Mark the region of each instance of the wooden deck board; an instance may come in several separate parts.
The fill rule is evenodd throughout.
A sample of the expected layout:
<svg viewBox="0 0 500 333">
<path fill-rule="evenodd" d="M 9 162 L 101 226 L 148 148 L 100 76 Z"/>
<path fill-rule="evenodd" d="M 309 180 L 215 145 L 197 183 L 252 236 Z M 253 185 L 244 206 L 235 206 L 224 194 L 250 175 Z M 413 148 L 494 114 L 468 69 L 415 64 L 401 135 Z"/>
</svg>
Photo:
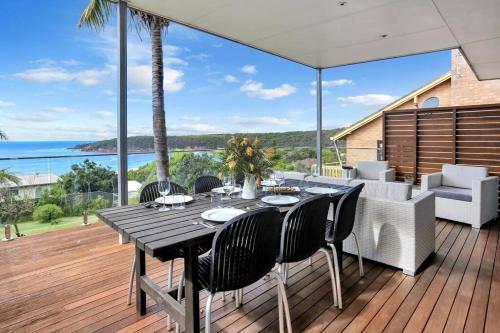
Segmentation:
<svg viewBox="0 0 500 333">
<path fill-rule="evenodd" d="M 345 256 L 342 280 L 345 309 L 341 311 L 333 307 L 330 278 L 323 254 L 316 254 L 312 268 L 304 262 L 291 266 L 288 292 L 294 331 L 317 332 L 376 332 L 380 331 L 397 332 L 446 331 L 499 332 L 498 312 L 500 308 L 500 246 L 498 222 L 489 224 L 480 231 L 472 230 L 469 226 L 439 220 L 436 226 L 436 255 L 416 277 L 407 277 L 399 270 L 365 260 L 366 277 L 359 277 L 357 262 L 350 256 Z M 0 271 L 0 332 L 166 332 L 166 313 L 160 310 L 148 299 L 146 317 L 136 315 L 135 304 L 126 305 L 127 286 L 133 251 L 132 245 L 118 245 L 116 234 L 110 227 L 99 224 L 34 236 L 0 244 L 2 267 Z M 277 332 L 277 318 L 276 282 L 271 279 L 263 279 L 244 290 L 244 306 L 236 310 L 229 294 L 224 304 L 218 295 L 213 304 L 213 330 L 223 332 Z M 165 286 L 166 265 L 148 257 L 148 275 L 161 285 Z M 176 260 L 174 268 L 176 282 L 182 269 L 182 260 Z M 206 292 L 201 292 L 200 299 L 202 309 L 206 300 Z"/>
</svg>

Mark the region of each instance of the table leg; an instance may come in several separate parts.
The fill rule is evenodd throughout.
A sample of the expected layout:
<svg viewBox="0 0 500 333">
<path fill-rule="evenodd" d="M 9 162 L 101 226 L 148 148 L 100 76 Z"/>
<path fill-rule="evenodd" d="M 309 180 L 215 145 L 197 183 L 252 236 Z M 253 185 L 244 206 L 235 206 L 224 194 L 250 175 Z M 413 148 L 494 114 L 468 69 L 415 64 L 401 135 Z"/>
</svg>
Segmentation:
<svg viewBox="0 0 500 333">
<path fill-rule="evenodd" d="M 146 293 L 142 290 L 141 285 L 141 277 L 145 275 L 146 273 L 145 256 L 145 252 L 136 246 L 136 270 L 135 268 L 136 274 L 136 306 L 137 312 L 141 315 L 146 315 Z"/>
<path fill-rule="evenodd" d="M 185 328 L 188 333 L 200 332 L 199 299 L 199 294 L 197 289 L 198 273 L 198 254 L 196 248 L 190 247 L 184 249 L 185 257 L 184 259 L 185 271 Z"/>
</svg>

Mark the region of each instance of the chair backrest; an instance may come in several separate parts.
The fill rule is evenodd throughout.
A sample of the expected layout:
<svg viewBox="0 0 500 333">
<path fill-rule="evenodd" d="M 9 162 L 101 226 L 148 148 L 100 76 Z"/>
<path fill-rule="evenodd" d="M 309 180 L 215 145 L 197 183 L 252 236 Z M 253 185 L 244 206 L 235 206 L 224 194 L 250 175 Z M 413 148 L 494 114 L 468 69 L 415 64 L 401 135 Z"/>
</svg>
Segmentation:
<svg viewBox="0 0 500 333">
<path fill-rule="evenodd" d="M 218 178 L 214 176 L 201 176 L 195 180 L 194 186 L 194 190 L 195 194 L 209 192 L 213 189 L 218 187 L 222 187 L 222 181 Z"/>
<path fill-rule="evenodd" d="M 157 198 L 161 197 L 161 196 L 158 189 L 158 181 L 155 181 L 144 186 L 140 193 L 139 203 L 140 202 L 141 203 L 153 201 Z M 180 193 L 187 194 L 187 191 L 181 186 L 173 182 L 170 183 L 171 188 L 170 190 L 170 194 Z"/>
<path fill-rule="evenodd" d="M 213 293 L 221 291 L 227 291 L 239 289 L 254 283 L 266 275 L 274 267 L 278 248 L 281 225 L 280 213 L 277 208 L 266 207 L 243 214 L 225 223 L 217 232 L 213 240 L 211 254 L 212 258 L 208 290 Z"/>
<path fill-rule="evenodd" d="M 488 176 L 488 169 L 484 167 L 479 167 L 460 165 L 456 165 L 446 164 L 442 166 L 442 185 L 454 187 L 472 189 L 472 181 L 475 180 L 484 178 Z"/>
<path fill-rule="evenodd" d="M 346 194 L 344 194 L 337 205 L 335 213 L 335 217 L 333 227 L 330 231 L 330 235 L 326 237 L 327 241 L 340 242 L 347 238 L 352 232 L 355 219 L 356 209 L 357 204 L 359 196 L 364 186 L 364 182 L 350 189 Z"/>
<path fill-rule="evenodd" d="M 379 172 L 389 169 L 389 165 L 388 161 L 358 161 L 356 167 L 356 178 L 364 179 L 379 180 Z"/>
<path fill-rule="evenodd" d="M 331 198 L 327 195 L 318 195 L 307 199 L 299 203 L 289 210 L 285 217 L 282 227 L 281 233 L 280 250 L 276 261 L 279 263 L 300 261 L 310 257 L 319 250 L 324 243 L 325 239 L 325 231 L 329 208 L 331 203 Z"/>
</svg>

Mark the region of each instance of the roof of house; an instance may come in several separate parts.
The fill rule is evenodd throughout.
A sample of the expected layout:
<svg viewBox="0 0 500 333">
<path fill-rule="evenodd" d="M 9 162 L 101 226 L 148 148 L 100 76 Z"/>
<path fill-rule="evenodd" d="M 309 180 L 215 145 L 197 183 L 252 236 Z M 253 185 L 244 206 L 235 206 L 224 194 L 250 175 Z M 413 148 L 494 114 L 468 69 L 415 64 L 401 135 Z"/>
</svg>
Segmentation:
<svg viewBox="0 0 500 333">
<path fill-rule="evenodd" d="M 16 175 L 19 179 L 19 183 L 17 184 L 9 181 L 8 180 L 4 186 L 13 188 L 16 187 L 24 187 L 33 186 L 48 185 L 57 183 L 60 179 L 60 177 L 52 173 L 37 173 L 35 174 Z"/>
<path fill-rule="evenodd" d="M 406 95 L 395 101 L 387 105 L 381 109 L 364 118 L 338 133 L 334 136 L 329 139 L 334 140 L 339 140 L 350 134 L 360 128 L 374 120 L 380 117 L 383 113 L 385 111 L 393 110 L 407 102 L 413 100 L 415 96 L 418 96 L 427 91 L 450 79 L 451 77 L 451 72 L 447 72 L 430 82 L 420 87 Z"/>
</svg>

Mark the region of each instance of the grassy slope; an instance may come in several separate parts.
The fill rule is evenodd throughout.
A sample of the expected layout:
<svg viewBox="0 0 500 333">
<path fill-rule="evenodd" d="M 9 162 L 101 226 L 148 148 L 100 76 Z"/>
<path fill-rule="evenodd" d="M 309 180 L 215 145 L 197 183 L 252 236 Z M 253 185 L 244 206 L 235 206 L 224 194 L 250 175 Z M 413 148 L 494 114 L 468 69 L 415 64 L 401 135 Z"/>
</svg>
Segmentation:
<svg viewBox="0 0 500 333">
<path fill-rule="evenodd" d="M 64 217 L 59 219 L 57 224 L 41 223 L 36 221 L 32 221 L 22 222 L 18 224 L 21 233 L 27 236 L 46 232 L 64 229 L 81 225 L 83 221 L 83 216 L 76 216 L 74 217 Z M 96 223 L 98 220 L 95 215 L 91 215 L 88 219 L 89 224 Z M 14 229 L 12 225 L 12 231 Z"/>
</svg>

